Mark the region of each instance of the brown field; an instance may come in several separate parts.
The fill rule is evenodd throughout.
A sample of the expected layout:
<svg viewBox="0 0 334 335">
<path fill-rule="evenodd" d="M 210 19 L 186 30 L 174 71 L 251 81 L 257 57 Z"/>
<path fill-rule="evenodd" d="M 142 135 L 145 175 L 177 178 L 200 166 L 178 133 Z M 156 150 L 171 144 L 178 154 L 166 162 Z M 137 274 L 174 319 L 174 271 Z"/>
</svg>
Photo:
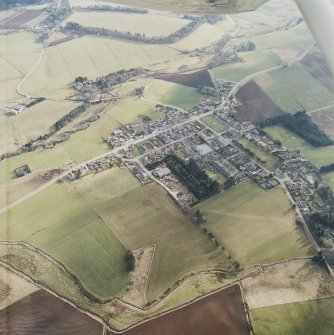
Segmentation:
<svg viewBox="0 0 334 335">
<path fill-rule="evenodd" d="M 210 87 L 214 87 L 214 82 L 213 84 L 212 79 L 208 70 L 202 70 L 191 73 L 183 74 L 167 74 L 159 77 L 158 79 L 183 85 L 196 88 L 204 86 Z"/>
<path fill-rule="evenodd" d="M 323 84 L 328 90 L 334 93 L 334 80 L 324 58 L 320 52 L 315 52 L 307 55 L 301 62 L 303 68 L 307 70 L 312 76 L 313 77 Z"/>
<path fill-rule="evenodd" d="M 255 123 L 277 116 L 284 114 L 284 113 L 269 97 L 253 80 L 252 80 L 238 90 L 237 97 L 242 105 L 237 107 L 237 113 L 235 116 L 238 121 L 249 121 Z"/>
<path fill-rule="evenodd" d="M 248 324 L 245 313 L 240 289 L 238 285 L 234 285 L 219 292 L 206 297 L 180 309 L 171 312 L 150 320 L 135 327 L 123 333 L 125 335 L 183 335 L 244 335 L 249 334 Z M 116 332 L 108 332 L 107 335 L 116 335 Z"/>
<path fill-rule="evenodd" d="M 0 335 L 71 335 L 98 335 L 102 334 L 102 325 L 93 319 L 64 302 L 43 290 L 40 290 L 24 298 L 0 312 Z"/>
<path fill-rule="evenodd" d="M 44 13 L 44 10 L 27 10 L 25 11 L 5 22 L 6 25 L 8 26 L 19 25 L 23 25 L 32 20 L 36 18 Z"/>
</svg>

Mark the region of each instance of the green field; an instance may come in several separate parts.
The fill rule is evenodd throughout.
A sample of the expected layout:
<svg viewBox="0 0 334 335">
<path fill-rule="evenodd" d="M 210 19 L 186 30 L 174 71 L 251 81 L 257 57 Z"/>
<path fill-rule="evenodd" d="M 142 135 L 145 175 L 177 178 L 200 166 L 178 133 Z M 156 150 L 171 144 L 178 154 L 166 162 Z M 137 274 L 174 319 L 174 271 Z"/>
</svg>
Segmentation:
<svg viewBox="0 0 334 335">
<path fill-rule="evenodd" d="M 273 171 L 279 167 L 280 163 L 278 159 L 274 156 L 257 145 L 251 142 L 246 139 L 242 138 L 238 142 L 242 144 L 245 148 L 247 148 L 252 151 L 255 155 L 257 157 L 261 160 L 265 162 L 265 163 L 260 162 L 264 167 L 271 171 Z"/>
<path fill-rule="evenodd" d="M 207 125 L 208 127 L 212 128 L 215 132 L 220 133 L 221 133 L 229 128 L 227 126 L 224 122 L 212 115 L 208 115 L 201 119 L 201 121 Z"/>
<path fill-rule="evenodd" d="M 294 257 L 309 255 L 312 250 L 303 233 L 296 228 L 295 223 L 295 214 L 287 197 L 284 192 L 279 186 L 268 192 L 264 191 L 251 181 L 245 181 L 199 205 L 198 208 L 202 211 L 205 218 L 205 224 L 221 243 L 225 247 L 229 250 L 233 257 L 243 265 L 248 265 L 260 263 L 269 263 Z"/>
<path fill-rule="evenodd" d="M 300 137 L 292 132 L 284 128 L 279 126 L 273 127 L 266 127 L 265 131 L 275 139 L 281 141 L 282 145 L 291 150 L 300 150 L 305 156 L 308 159 L 317 167 L 320 168 L 321 166 L 330 164 L 334 162 L 334 145 L 330 146 L 322 147 L 314 147 L 308 143 Z"/>
<path fill-rule="evenodd" d="M 212 69 L 213 74 L 216 79 L 223 79 L 236 82 L 240 81 L 244 78 L 252 74 L 281 64 L 280 58 L 273 52 L 269 50 L 257 50 L 249 52 L 242 53 L 239 55 L 243 60 L 243 62 L 224 65 L 220 66 L 216 68 Z"/>
<path fill-rule="evenodd" d="M 334 312 L 334 298 L 328 298 L 311 301 L 279 305 L 251 310 L 251 316 L 254 330 L 257 335 L 302 335 L 329 335 L 333 334 L 334 320 L 333 316 Z"/>
<path fill-rule="evenodd" d="M 157 245 L 148 281 L 147 294 L 148 300 L 152 300 L 175 282 L 183 275 L 192 270 L 216 266 L 228 266 L 227 262 L 214 248 L 205 235 L 189 221 L 161 187 L 154 183 L 131 190 L 124 182 L 118 181 L 112 177 L 102 186 L 95 187 L 94 178 L 88 185 L 85 179 L 79 181 L 76 186 L 98 214 L 123 242 L 128 248 L 135 249 L 148 245 Z M 111 190 L 115 182 L 123 190 L 120 194 Z"/>
<path fill-rule="evenodd" d="M 84 286 L 92 293 L 103 298 L 108 298 L 118 293 L 126 285 L 127 276 L 123 259 L 125 248 L 109 228 L 99 217 L 80 193 L 74 190 L 66 190 L 63 186 L 54 185 L 0 216 L 0 240 L 20 240 L 27 241 L 42 249 L 55 258 L 60 261 L 80 278 Z"/>
<path fill-rule="evenodd" d="M 334 106 L 333 108 L 319 111 L 317 112 L 311 113 L 311 117 L 313 122 L 317 124 L 327 135 L 333 139 L 334 139 Z"/>
<path fill-rule="evenodd" d="M 256 78 L 256 82 L 269 96 L 283 111 L 293 113 L 299 110 L 303 110 L 310 111 L 325 106 L 329 105 L 334 103 L 334 94 L 313 77 L 299 65 L 291 65 L 293 66 L 277 70 L 271 72 L 260 76 Z"/>
</svg>

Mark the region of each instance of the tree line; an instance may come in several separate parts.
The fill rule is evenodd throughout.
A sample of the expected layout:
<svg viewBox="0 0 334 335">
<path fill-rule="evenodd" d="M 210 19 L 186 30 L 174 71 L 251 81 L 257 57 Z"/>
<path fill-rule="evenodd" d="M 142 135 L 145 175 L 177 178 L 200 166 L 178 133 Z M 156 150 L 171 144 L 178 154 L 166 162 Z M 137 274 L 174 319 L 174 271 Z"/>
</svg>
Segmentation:
<svg viewBox="0 0 334 335">
<path fill-rule="evenodd" d="M 320 173 L 325 173 L 334 171 L 334 163 L 324 166 L 323 165 L 320 169 Z"/>
<path fill-rule="evenodd" d="M 259 126 L 262 127 L 281 125 L 297 134 L 310 144 L 316 147 L 322 147 L 334 144 L 334 141 L 327 136 L 311 119 L 311 117 L 307 115 L 305 111 L 299 111 L 294 114 L 287 114 L 271 118 L 259 123 Z"/>
<path fill-rule="evenodd" d="M 209 197 L 220 192 L 220 186 L 218 182 L 210 178 L 206 173 L 206 172 L 200 169 L 194 160 L 191 159 L 187 164 L 181 159 L 175 155 L 169 155 L 164 158 L 164 162 L 166 163 L 168 167 L 187 187 L 199 200 L 201 200 Z"/>
<path fill-rule="evenodd" d="M 62 117 L 53 125 L 54 130 L 57 131 L 58 131 L 64 127 L 78 117 L 87 110 L 88 106 L 87 104 L 83 104 L 79 106 L 78 106 Z"/>
<path fill-rule="evenodd" d="M 26 108 L 29 108 L 45 100 L 47 98 L 41 97 L 39 97 L 32 101 L 27 104 L 26 103 Z"/>
</svg>

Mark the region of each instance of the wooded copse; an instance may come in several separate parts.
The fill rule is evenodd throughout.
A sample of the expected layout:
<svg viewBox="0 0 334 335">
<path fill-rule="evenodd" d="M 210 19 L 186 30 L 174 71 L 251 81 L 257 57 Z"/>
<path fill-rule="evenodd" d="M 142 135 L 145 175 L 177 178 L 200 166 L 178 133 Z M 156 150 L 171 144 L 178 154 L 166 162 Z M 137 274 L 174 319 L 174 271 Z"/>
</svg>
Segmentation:
<svg viewBox="0 0 334 335">
<path fill-rule="evenodd" d="M 320 169 L 320 173 L 325 173 L 334 171 L 334 163 L 324 166 L 323 165 Z"/>
<path fill-rule="evenodd" d="M 187 164 L 181 159 L 175 155 L 167 155 L 164 160 L 168 167 L 187 187 L 196 197 L 200 200 L 207 198 L 220 192 L 220 186 L 218 182 L 210 178 L 206 173 L 206 172 L 200 169 L 194 160 L 190 160 L 188 164 Z"/>
<path fill-rule="evenodd" d="M 297 134 L 310 144 L 316 147 L 322 147 L 334 144 L 334 141 L 327 136 L 312 120 L 310 116 L 304 111 L 299 111 L 294 114 L 287 114 L 268 119 L 258 124 L 261 128 L 271 126 L 281 125 Z"/>
</svg>

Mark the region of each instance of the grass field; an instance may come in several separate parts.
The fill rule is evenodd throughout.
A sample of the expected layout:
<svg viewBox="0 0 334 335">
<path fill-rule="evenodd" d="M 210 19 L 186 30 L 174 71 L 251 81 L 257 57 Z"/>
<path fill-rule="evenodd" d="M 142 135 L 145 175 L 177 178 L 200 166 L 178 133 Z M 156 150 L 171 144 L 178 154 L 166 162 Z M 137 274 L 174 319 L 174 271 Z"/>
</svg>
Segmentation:
<svg viewBox="0 0 334 335">
<path fill-rule="evenodd" d="M 36 42 L 33 34 L 25 32 L 5 35 L 0 35 L 0 90 L 2 93 L 0 97 L 0 108 L 20 97 L 15 90 L 16 86 L 37 60 L 41 50 L 41 47 Z"/>
<path fill-rule="evenodd" d="M 281 188 L 277 187 L 269 192 L 264 191 L 251 181 L 244 181 L 231 189 L 208 200 L 198 206 L 205 218 L 205 224 L 209 230 L 213 232 L 217 239 L 231 252 L 232 256 L 236 259 L 243 265 L 247 265 L 261 263 L 267 263 L 310 254 L 312 250 L 303 233 L 298 230 L 294 224 L 295 216 L 287 197 Z"/>
<path fill-rule="evenodd" d="M 215 131 L 219 133 L 220 133 L 228 129 L 227 125 L 225 123 L 214 116 L 213 115 L 209 115 L 205 117 L 200 120 Z"/>
<path fill-rule="evenodd" d="M 89 190 L 93 188 L 93 178 L 91 185 L 84 184 L 84 180 L 78 182 L 77 187 L 94 208 L 97 213 L 125 244 L 128 248 L 135 249 L 148 245 L 156 244 L 156 249 L 148 281 L 147 293 L 147 299 L 152 300 L 170 286 L 188 271 L 217 265 L 228 266 L 223 257 L 217 252 L 203 233 L 190 222 L 161 188 L 154 183 L 128 191 L 127 186 L 122 187 L 123 182 L 115 182 L 127 193 L 119 194 L 111 191 L 116 178 L 111 178 L 110 182 L 106 181 L 105 187 L 99 187 L 96 191 L 98 195 L 89 194 Z M 171 247 L 170 241 L 174 241 Z"/>
<path fill-rule="evenodd" d="M 64 23 L 69 22 L 76 22 L 84 26 L 96 27 L 110 29 L 125 32 L 145 34 L 147 36 L 167 36 L 182 28 L 184 26 L 191 21 L 176 17 L 147 14 L 146 15 L 130 13 L 132 14 L 123 13 L 91 11 L 93 12 L 76 12 L 69 17 Z"/>
<path fill-rule="evenodd" d="M 299 65 L 294 65 L 287 68 L 276 70 L 260 76 L 255 79 L 257 83 L 281 109 L 287 112 L 293 113 L 299 110 L 304 110 L 308 111 L 332 104 L 334 101 L 334 94 L 313 77 Z"/>
<path fill-rule="evenodd" d="M 22 86 L 22 90 L 34 95 L 61 98 L 71 95 L 68 88 L 76 76 L 81 75 L 94 79 L 100 76 L 123 69 L 127 69 L 137 67 L 149 68 L 154 66 L 155 69 L 170 68 L 167 63 L 170 63 L 177 68 L 182 65 L 191 64 L 197 60 L 186 55 L 183 55 L 175 50 L 161 45 L 149 45 L 119 41 L 106 38 L 100 38 L 89 36 L 85 36 L 59 45 L 48 48 L 40 64 L 36 70 Z"/>
<path fill-rule="evenodd" d="M 19 9 L 15 8 L 10 8 L 12 9 L 1 10 L 0 13 L 0 22 L 7 20 L 19 12 Z"/>
<path fill-rule="evenodd" d="M 277 139 L 287 148 L 291 150 L 300 150 L 305 156 L 308 159 L 317 167 L 320 168 L 321 166 L 330 164 L 334 162 L 334 145 L 330 146 L 322 147 L 318 148 L 313 146 L 309 144 L 300 137 L 299 136 L 282 127 L 276 126 L 274 127 L 268 127 L 264 130 L 269 133 L 273 138 Z"/>
<path fill-rule="evenodd" d="M 311 117 L 313 121 L 314 122 L 330 137 L 334 140 L 334 108 L 330 108 L 332 109 L 328 109 L 316 112 L 311 114 Z"/>
<path fill-rule="evenodd" d="M 240 56 L 243 60 L 243 63 L 236 63 L 225 65 L 220 66 L 211 70 L 216 79 L 225 79 L 225 80 L 237 82 L 250 75 L 259 71 L 276 66 L 281 64 L 281 61 L 277 55 L 273 52 L 269 50 L 257 50 L 249 52 L 241 53 Z"/>
<path fill-rule="evenodd" d="M 265 335 L 269 334 L 274 335 L 295 335 L 299 334 L 308 335 L 331 335 L 333 331 L 334 323 L 333 315 L 334 311 L 334 297 L 312 301 L 281 305 L 251 310 L 251 315 L 255 332 L 259 335 Z"/>
<path fill-rule="evenodd" d="M 82 195 L 72 188 L 68 190 L 59 185 L 54 185 L 0 216 L 1 223 L 0 236 L 1 240 L 23 240 L 41 248 L 64 264 L 80 278 L 84 286 L 94 294 L 100 297 L 107 298 L 119 292 L 127 282 L 127 276 L 123 259 L 125 248 L 113 233 L 94 211 Z M 133 176 L 123 175 L 123 170 L 112 171 L 114 178 L 119 178 L 125 180 Z M 107 190 L 112 191 L 112 186 Z"/>
<path fill-rule="evenodd" d="M 250 149 L 255 155 L 257 157 L 261 160 L 265 162 L 265 163 L 260 162 L 268 169 L 268 170 L 273 171 L 279 167 L 280 163 L 278 159 L 271 154 L 265 151 L 265 150 L 251 142 L 246 139 L 241 139 L 237 142 L 239 142 L 246 148 Z"/>
</svg>

